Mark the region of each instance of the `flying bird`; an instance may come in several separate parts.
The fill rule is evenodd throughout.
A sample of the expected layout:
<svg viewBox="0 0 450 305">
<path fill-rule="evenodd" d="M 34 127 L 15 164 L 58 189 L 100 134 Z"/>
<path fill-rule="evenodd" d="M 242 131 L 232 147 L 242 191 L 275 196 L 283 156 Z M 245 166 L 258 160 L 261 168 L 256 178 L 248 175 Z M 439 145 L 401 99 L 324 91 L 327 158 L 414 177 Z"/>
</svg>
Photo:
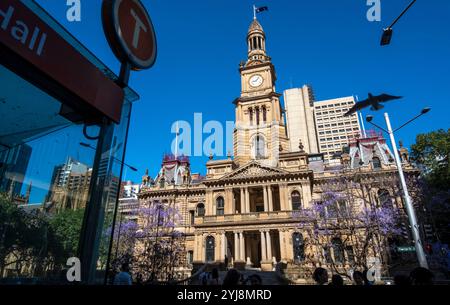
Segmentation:
<svg viewBox="0 0 450 305">
<path fill-rule="evenodd" d="M 344 115 L 345 117 L 349 116 L 358 111 L 368 107 L 371 106 L 371 110 L 376 111 L 381 109 L 385 107 L 379 103 L 384 103 L 393 100 L 400 99 L 403 97 L 399 96 L 393 96 L 386 94 L 382 94 L 377 96 L 373 96 L 370 92 L 368 95 L 368 99 L 358 102 L 345 114 Z"/>
</svg>

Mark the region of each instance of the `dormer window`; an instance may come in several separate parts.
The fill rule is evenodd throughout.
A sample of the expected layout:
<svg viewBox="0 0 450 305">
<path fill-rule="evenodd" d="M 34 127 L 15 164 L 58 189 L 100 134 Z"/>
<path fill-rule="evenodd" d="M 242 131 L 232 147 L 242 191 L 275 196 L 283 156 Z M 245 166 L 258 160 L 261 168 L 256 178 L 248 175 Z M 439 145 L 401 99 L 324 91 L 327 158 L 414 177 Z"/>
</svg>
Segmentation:
<svg viewBox="0 0 450 305">
<path fill-rule="evenodd" d="M 381 166 L 381 162 L 379 158 L 378 157 L 374 157 L 372 160 L 372 163 L 373 169 L 379 169 L 383 168 Z"/>
</svg>

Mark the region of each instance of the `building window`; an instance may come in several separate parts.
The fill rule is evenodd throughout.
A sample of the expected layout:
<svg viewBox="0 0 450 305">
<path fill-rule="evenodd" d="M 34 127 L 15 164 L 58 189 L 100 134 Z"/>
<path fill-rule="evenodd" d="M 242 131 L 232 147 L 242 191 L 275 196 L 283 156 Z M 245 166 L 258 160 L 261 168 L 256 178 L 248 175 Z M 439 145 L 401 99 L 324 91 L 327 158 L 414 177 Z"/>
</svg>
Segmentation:
<svg viewBox="0 0 450 305">
<path fill-rule="evenodd" d="M 249 108 L 248 112 L 249 110 L 249 115 L 250 125 L 253 125 L 253 109 L 251 108 Z"/>
<path fill-rule="evenodd" d="M 212 262 L 214 262 L 215 258 L 215 240 L 213 236 L 208 236 L 206 239 L 206 244 L 205 251 L 206 251 L 205 255 L 206 261 L 207 263 Z"/>
<path fill-rule="evenodd" d="M 293 210 L 300 210 L 301 208 L 301 200 L 300 193 L 297 191 L 293 191 L 291 195 L 292 207 Z"/>
<path fill-rule="evenodd" d="M 224 215 L 224 198 L 220 196 L 216 200 L 216 215 L 220 215 L 218 216 Z"/>
<path fill-rule="evenodd" d="M 267 112 L 266 107 L 264 107 L 262 108 L 263 116 L 263 123 L 266 123 L 267 119 Z"/>
<path fill-rule="evenodd" d="M 255 111 L 256 119 L 256 125 L 259 125 L 260 123 L 260 115 L 259 117 L 260 112 L 259 107 L 256 107 Z"/>
<path fill-rule="evenodd" d="M 193 263 L 193 251 L 191 250 L 187 252 L 187 261 L 189 265 L 192 265 Z"/>
<path fill-rule="evenodd" d="M 373 169 L 381 169 L 381 162 L 379 158 L 378 157 L 374 157 L 372 160 L 372 163 Z"/>
<path fill-rule="evenodd" d="M 189 212 L 190 214 L 190 224 L 193 225 L 194 225 L 195 219 L 195 211 L 191 211 Z"/>
<path fill-rule="evenodd" d="M 294 232 L 292 237 L 293 239 L 293 243 L 294 259 L 295 263 L 299 263 L 305 260 L 304 245 L 304 240 L 302 234 L 298 232 Z"/>
<path fill-rule="evenodd" d="M 264 158 L 265 154 L 265 142 L 263 137 L 259 135 L 258 134 L 255 138 L 255 157 L 256 159 L 260 159 Z"/>
<path fill-rule="evenodd" d="M 199 203 L 197 206 L 197 216 L 201 217 L 205 216 L 205 207 L 203 203 Z"/>
<path fill-rule="evenodd" d="M 345 250 L 347 255 L 347 259 L 349 263 L 353 263 L 355 262 L 354 255 L 353 247 L 351 246 L 346 246 Z"/>
<path fill-rule="evenodd" d="M 334 258 L 335 263 L 343 263 L 344 261 L 344 252 L 342 243 L 341 239 L 337 238 L 334 238 L 332 241 L 332 246 L 333 250 Z"/>
<path fill-rule="evenodd" d="M 392 202 L 390 194 L 386 189 L 381 189 L 376 193 L 378 194 L 379 204 L 381 207 L 388 208 L 392 208 Z"/>
</svg>

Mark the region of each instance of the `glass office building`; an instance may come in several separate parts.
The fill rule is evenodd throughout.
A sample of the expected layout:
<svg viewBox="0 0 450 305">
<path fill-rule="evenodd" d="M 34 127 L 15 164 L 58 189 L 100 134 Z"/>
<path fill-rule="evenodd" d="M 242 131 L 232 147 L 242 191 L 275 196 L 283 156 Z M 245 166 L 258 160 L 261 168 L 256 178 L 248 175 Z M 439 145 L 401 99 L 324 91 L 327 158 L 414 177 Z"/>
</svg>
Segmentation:
<svg viewBox="0 0 450 305">
<path fill-rule="evenodd" d="M 117 78 L 112 72 L 32 0 L 2 0 L 0 4 L 0 237 L 0 284 L 53 283 L 70 283 L 67 274 L 72 265 L 67 263 L 70 258 L 77 258 L 81 261 L 82 281 L 88 283 L 104 283 L 113 215 L 120 187 L 122 169 L 132 103 L 139 98 L 134 91 L 117 85 Z M 68 66 L 60 67 L 58 52 L 65 57 Z M 23 25 L 27 27 L 26 34 Z"/>
</svg>

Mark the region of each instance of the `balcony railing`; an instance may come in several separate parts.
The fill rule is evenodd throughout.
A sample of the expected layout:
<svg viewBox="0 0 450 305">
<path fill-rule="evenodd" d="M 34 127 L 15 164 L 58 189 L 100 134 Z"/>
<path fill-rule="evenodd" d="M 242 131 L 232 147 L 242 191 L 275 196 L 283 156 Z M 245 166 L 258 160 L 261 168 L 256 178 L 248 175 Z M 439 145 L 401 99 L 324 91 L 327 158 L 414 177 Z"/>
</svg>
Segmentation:
<svg viewBox="0 0 450 305">
<path fill-rule="evenodd" d="M 242 222 L 263 221 L 268 220 L 266 221 L 281 219 L 293 219 L 293 211 L 274 211 L 270 212 L 257 212 L 241 214 L 217 215 L 213 215 L 201 217 L 195 217 L 195 225 L 207 224 L 214 223 L 229 223 Z"/>
</svg>

